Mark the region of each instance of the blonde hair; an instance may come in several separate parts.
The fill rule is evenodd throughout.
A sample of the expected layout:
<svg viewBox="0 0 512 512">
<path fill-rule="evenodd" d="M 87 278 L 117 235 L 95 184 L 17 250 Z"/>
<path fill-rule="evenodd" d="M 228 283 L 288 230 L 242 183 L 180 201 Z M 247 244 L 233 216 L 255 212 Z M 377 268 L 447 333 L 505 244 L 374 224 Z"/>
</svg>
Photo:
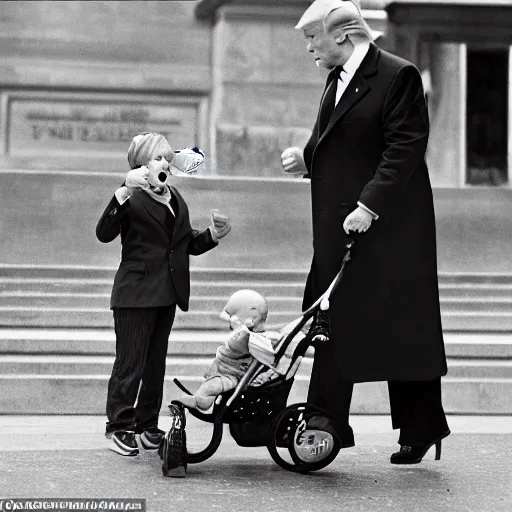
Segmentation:
<svg viewBox="0 0 512 512">
<path fill-rule="evenodd" d="M 373 41 L 373 37 L 371 29 L 363 17 L 358 5 L 352 0 L 344 0 L 342 6 L 331 11 L 324 19 L 324 25 L 325 31 L 333 36 L 339 44 L 346 36 L 350 39 L 352 43 L 356 43 L 365 40 Z"/>
<path fill-rule="evenodd" d="M 146 132 L 137 135 L 133 138 L 127 153 L 127 158 L 131 170 L 148 164 L 151 159 L 162 149 L 169 154 L 168 160 L 170 164 L 174 156 L 174 153 L 168 141 L 162 134 L 151 132 Z"/>
</svg>

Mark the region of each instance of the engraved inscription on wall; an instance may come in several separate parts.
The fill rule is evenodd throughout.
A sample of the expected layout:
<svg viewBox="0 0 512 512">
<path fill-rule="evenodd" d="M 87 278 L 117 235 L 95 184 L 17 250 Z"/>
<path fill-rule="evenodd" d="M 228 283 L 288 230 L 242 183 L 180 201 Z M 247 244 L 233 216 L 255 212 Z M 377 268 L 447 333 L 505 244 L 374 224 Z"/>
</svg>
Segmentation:
<svg viewBox="0 0 512 512">
<path fill-rule="evenodd" d="M 64 159 L 68 160 L 67 168 L 77 168 L 77 161 L 101 159 L 107 161 L 124 162 L 127 149 L 133 136 L 143 131 L 154 131 L 164 134 L 175 149 L 201 144 L 199 129 L 200 101 L 192 98 L 168 98 L 136 96 L 119 98 L 114 95 L 96 95 L 88 93 L 81 96 L 67 93 L 39 94 L 32 95 L 26 92 L 20 95 L 12 94 L 8 97 L 7 119 L 2 120 L 8 131 L 3 152 L 8 161 L 28 164 L 53 159 L 54 163 Z"/>
</svg>

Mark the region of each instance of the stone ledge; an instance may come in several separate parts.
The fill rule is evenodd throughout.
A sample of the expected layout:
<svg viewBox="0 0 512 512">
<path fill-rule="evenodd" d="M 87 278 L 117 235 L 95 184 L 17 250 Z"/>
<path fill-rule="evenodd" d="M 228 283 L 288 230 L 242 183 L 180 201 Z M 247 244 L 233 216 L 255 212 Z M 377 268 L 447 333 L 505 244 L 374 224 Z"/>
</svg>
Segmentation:
<svg viewBox="0 0 512 512">
<path fill-rule="evenodd" d="M 180 92 L 208 95 L 211 90 L 211 71 L 209 66 L 203 65 L 174 63 L 171 75 L 168 63 L 153 62 L 149 64 L 137 62 L 112 62 L 51 59 L 42 60 L 23 57 L 9 58 L 2 57 L 0 68 L 0 86 L 16 87 L 63 88 L 82 89 L 86 88 L 119 91 L 122 83 L 123 94 L 135 90 L 147 93 L 151 91 Z M 135 64 L 137 68 L 137 73 L 133 73 Z M 103 72 L 108 68 L 108 73 Z"/>
<path fill-rule="evenodd" d="M 0 411 L 4 414 L 30 414 L 43 415 L 56 414 L 103 415 L 108 381 L 109 376 L 82 376 L 73 378 L 58 376 L 54 378 L 43 376 L 18 378 L 0 375 L 0 382 L 3 392 L 0 396 Z M 443 401 L 447 414 L 512 415 L 512 379 L 448 379 L 443 379 Z M 382 382 L 360 383 L 355 386 L 351 410 L 351 414 L 389 414 L 389 402 L 387 384 Z M 289 403 L 304 402 L 307 392 L 308 382 L 305 376 L 296 380 L 289 397 Z M 163 404 L 166 404 L 182 394 L 168 376 L 165 381 Z M 193 390 L 203 380 L 199 377 L 183 377 L 183 384 Z M 163 405 L 162 414 L 167 413 L 167 406 Z"/>
</svg>

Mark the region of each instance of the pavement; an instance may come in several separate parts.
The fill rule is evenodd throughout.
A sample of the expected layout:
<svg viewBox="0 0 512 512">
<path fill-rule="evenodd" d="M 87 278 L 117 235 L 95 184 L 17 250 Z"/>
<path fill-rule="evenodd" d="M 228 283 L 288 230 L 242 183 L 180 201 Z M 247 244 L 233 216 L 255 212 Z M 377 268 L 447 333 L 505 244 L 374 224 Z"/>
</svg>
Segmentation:
<svg viewBox="0 0 512 512">
<path fill-rule="evenodd" d="M 237 446 L 227 431 L 220 447 L 211 459 L 189 467 L 186 479 L 163 478 L 159 456 L 148 452 L 134 458 L 126 458 L 109 451 L 103 434 L 105 418 L 99 416 L 0 416 L 0 499 L 21 498 L 85 498 L 99 500 L 109 498 L 144 498 L 149 512 L 206 512 L 219 510 L 225 512 L 329 512 L 336 511 L 359 512 L 512 512 L 512 416 L 448 416 L 452 435 L 443 442 L 442 460 L 434 461 L 433 448 L 420 464 L 412 466 L 392 466 L 388 457 L 397 447 L 397 434 L 392 430 L 388 416 L 352 416 L 351 422 L 356 435 L 356 447 L 342 450 L 334 462 L 323 470 L 305 476 L 282 470 L 274 463 L 265 448 L 245 448 Z M 209 439 L 209 426 L 189 417 L 187 425 L 189 448 L 196 448 Z M 161 417 L 160 428 L 169 428 L 170 418 Z"/>
</svg>

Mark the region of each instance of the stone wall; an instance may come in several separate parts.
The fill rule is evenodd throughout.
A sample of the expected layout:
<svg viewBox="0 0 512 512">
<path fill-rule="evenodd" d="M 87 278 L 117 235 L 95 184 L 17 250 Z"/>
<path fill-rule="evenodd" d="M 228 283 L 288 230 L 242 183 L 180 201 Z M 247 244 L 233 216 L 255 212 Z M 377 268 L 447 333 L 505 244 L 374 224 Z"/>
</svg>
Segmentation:
<svg viewBox="0 0 512 512">
<path fill-rule="evenodd" d="M 218 0 L 214 18 L 197 18 L 196 7 L 205 2 L 9 2 L 0 2 L 0 202 L 2 206 L 0 264 L 117 266 L 119 254 L 118 242 L 103 247 L 94 237 L 95 222 L 127 170 L 125 153 L 133 131 L 156 129 L 166 132 L 176 147 L 198 143 L 209 155 L 200 178 L 182 184 L 197 226 L 207 225 L 210 208 L 222 208 L 233 219 L 233 232 L 220 249 L 193 261 L 193 265 L 208 268 L 307 268 L 311 254 L 308 185 L 286 178 L 280 169 L 279 154 L 287 145 L 303 145 L 315 118 L 324 76 L 307 57 L 301 35 L 292 29 L 308 1 L 256 2 L 239 1 L 226 4 Z M 441 271 L 512 272 L 510 221 L 512 215 L 510 189 L 442 189 L 435 189 Z M 447 175 L 433 172 L 436 182 L 453 187 L 454 179 L 442 181 Z"/>
<path fill-rule="evenodd" d="M 117 170 L 126 168 L 126 150 L 133 134 L 146 130 L 164 131 L 176 148 L 199 144 L 209 153 L 207 130 L 208 103 L 211 86 L 210 52 L 211 44 L 211 28 L 194 17 L 194 2 L 51 1 L 31 2 L 5 1 L 0 5 L 0 125 L 3 136 L 0 142 L 0 168 L 40 169 Z"/>
<path fill-rule="evenodd" d="M 103 173 L 91 177 L 82 173 L 58 172 L 45 174 L 5 172 L 1 175 L 0 202 L 3 211 L 0 220 L 0 264 L 38 266 L 65 265 L 115 268 L 119 264 L 120 246 L 119 238 L 109 244 L 102 244 L 95 238 L 95 225 L 122 178 L 123 174 Z M 231 217 L 233 230 L 218 248 L 202 256 L 190 259 L 193 268 L 307 270 L 312 256 L 309 181 L 272 180 L 211 177 L 207 178 L 178 178 L 176 183 L 189 205 L 193 227 L 207 227 L 211 208 L 219 208 Z M 440 272 L 455 272 L 512 273 L 512 224 L 503 220 L 512 218 L 512 191 L 508 189 L 473 189 L 439 188 L 434 190 L 437 221 L 439 268 Z"/>
<path fill-rule="evenodd" d="M 307 141 L 316 118 L 326 76 L 326 70 L 319 70 L 306 50 L 306 43 L 302 31 L 296 31 L 294 27 L 309 4 L 310 0 L 251 0 L 200 0 L 196 10 L 196 16 L 210 22 L 212 26 L 212 107 L 210 121 L 213 166 L 217 174 L 271 177 L 283 177 L 280 167 L 280 153 L 289 146 L 303 147 Z M 362 3 L 373 29 L 383 32 L 385 23 L 384 0 L 368 0 Z"/>
</svg>

